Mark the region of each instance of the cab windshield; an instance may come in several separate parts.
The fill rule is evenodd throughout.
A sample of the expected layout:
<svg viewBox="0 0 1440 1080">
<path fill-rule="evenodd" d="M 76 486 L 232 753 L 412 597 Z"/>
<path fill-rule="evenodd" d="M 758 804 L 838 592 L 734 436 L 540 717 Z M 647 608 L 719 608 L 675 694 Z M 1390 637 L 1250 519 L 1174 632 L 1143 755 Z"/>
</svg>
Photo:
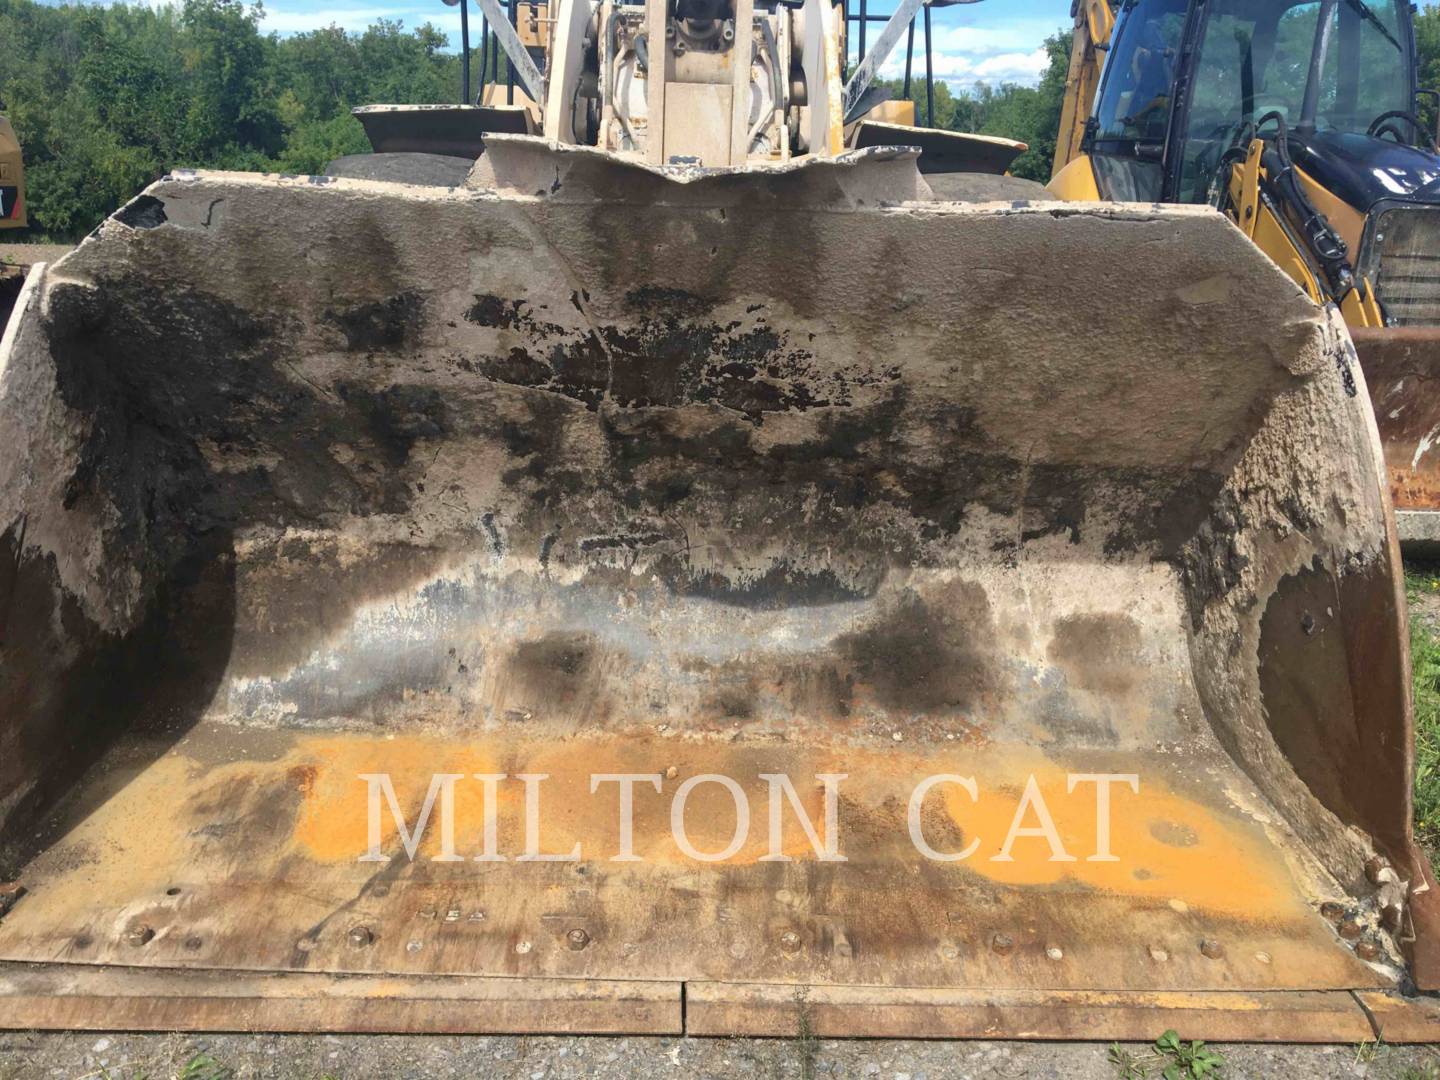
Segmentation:
<svg viewBox="0 0 1440 1080">
<path fill-rule="evenodd" d="M 1130 0 L 1120 11 L 1107 63 L 1097 115 L 1096 139 L 1109 142 L 1142 142 L 1162 146 L 1165 138 L 1180 43 L 1186 17 L 1187 0 Z"/>
<path fill-rule="evenodd" d="M 1093 166 L 1104 197 L 1125 201 L 1158 201 L 1162 196 L 1162 154 L 1168 129 L 1172 95 L 1189 0 L 1128 0 L 1119 11 L 1104 72 L 1096 113 L 1096 124 L 1090 146 Z"/>
<path fill-rule="evenodd" d="M 1313 124 L 1313 130 L 1364 133 L 1375 118 L 1386 111 L 1411 109 L 1406 33 L 1394 0 L 1313 0 L 1297 3 L 1280 0 L 1211 0 L 1196 62 L 1187 118 L 1177 200 L 1184 202 L 1205 201 L 1219 159 L 1246 125 L 1276 111 L 1291 129 Z"/>
</svg>

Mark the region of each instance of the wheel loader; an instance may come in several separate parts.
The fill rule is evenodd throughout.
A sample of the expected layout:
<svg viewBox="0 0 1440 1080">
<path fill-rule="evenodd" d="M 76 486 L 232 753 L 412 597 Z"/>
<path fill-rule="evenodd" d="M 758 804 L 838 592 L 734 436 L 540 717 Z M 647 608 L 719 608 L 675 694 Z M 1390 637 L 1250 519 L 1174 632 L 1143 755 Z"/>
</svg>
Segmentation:
<svg viewBox="0 0 1440 1080">
<path fill-rule="evenodd" d="M 1346 320 L 1372 395 L 1402 542 L 1433 555 L 1440 540 L 1440 461 L 1433 449 L 1440 424 L 1440 160 L 1435 131 L 1419 114 L 1422 101 L 1440 106 L 1440 90 L 1419 90 L 1411 4 L 1389 0 L 1203 0 L 1128 0 L 1115 11 L 1103 0 L 1077 0 L 1072 55 L 1051 191 L 1064 198 L 1207 204 L 1219 208 L 1318 303 L 1335 303 Z"/>
<path fill-rule="evenodd" d="M 28 224 L 24 200 L 24 186 L 23 165 L 20 147 L 8 118 L 0 112 L 0 231 L 22 228 Z M 0 330 L 3 330 L 22 281 L 22 274 L 11 270 L 9 254 L 0 244 Z"/>
<path fill-rule="evenodd" d="M 62 259 L 32 271 L 0 346 L 0 882 L 0 1025 L 28 1029 L 580 1032 L 1149 1039 L 1169 1027 L 1203 1039 L 1434 1041 L 1440 1019 L 1421 992 L 1440 983 L 1435 881 L 1411 831 L 1413 736 L 1400 561 L 1376 420 L 1347 325 L 1211 207 L 942 199 L 957 177 L 1002 178 L 993 141 L 904 129 L 866 87 L 921 7 L 901 2 L 852 73 L 843 59 L 845 11 L 822 3 L 558 0 L 543 49 L 527 49 L 506 11 L 480 6 L 541 121 L 537 134 L 488 130 L 464 184 L 177 171 L 151 186 Z"/>
<path fill-rule="evenodd" d="M 23 228 L 28 224 L 24 198 L 24 179 L 21 149 L 10 121 L 0 113 L 0 230 Z"/>
</svg>

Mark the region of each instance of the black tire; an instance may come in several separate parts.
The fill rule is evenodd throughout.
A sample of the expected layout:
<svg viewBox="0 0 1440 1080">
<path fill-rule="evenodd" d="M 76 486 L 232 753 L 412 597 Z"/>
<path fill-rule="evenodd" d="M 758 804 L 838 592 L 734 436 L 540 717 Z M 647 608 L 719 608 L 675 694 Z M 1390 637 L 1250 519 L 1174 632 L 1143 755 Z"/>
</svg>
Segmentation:
<svg viewBox="0 0 1440 1080">
<path fill-rule="evenodd" d="M 468 158 L 424 153 L 403 152 L 348 155 L 334 160 L 326 167 L 326 174 L 331 176 L 402 183 L 425 186 L 462 187 L 474 161 Z"/>
</svg>

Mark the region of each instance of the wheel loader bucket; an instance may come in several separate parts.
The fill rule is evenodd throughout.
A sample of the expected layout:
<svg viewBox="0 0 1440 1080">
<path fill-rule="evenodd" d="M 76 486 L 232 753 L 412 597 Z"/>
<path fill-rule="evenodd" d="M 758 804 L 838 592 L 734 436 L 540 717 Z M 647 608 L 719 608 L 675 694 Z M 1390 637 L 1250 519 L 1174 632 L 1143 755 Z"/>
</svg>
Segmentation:
<svg viewBox="0 0 1440 1080">
<path fill-rule="evenodd" d="M 1440 326 L 1394 326 L 1354 329 L 1354 342 L 1369 386 L 1401 542 L 1407 552 L 1430 559 L 1440 555 L 1440 450 L 1435 444 L 1440 432 L 1440 396 L 1433 392 L 1440 372 Z"/>
<path fill-rule="evenodd" d="M 912 154 L 882 151 L 730 174 L 642 167 L 525 138 L 487 143 L 495 187 L 478 191 L 221 173 L 166 177 L 26 286 L 0 360 L 0 602 L 0 808 L 8 841 L 0 948 L 0 1025 L 29 1028 L 567 1031 L 1150 1038 L 1170 1026 L 1202 1038 L 1370 1039 L 1373 1016 L 1397 1016 L 1388 1038 L 1434 1037 L 1394 990 L 1435 978 L 1427 920 L 1434 891 L 1409 834 L 1410 721 L 1399 573 L 1371 406 L 1347 335 L 1219 215 L 1201 208 L 920 202 Z"/>
</svg>

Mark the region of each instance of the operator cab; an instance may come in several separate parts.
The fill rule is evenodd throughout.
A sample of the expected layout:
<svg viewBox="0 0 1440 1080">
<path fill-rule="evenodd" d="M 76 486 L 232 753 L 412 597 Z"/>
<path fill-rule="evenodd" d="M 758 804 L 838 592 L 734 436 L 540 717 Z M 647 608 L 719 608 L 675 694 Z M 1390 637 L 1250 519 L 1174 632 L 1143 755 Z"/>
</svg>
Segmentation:
<svg viewBox="0 0 1440 1080">
<path fill-rule="evenodd" d="M 1102 196 L 1108 199 L 1197 203 L 1213 199 L 1222 155 L 1251 138 L 1257 128 L 1287 128 L 1293 151 L 1311 137 L 1358 136 L 1407 143 L 1427 136 L 1413 118 L 1414 97 L 1411 12 L 1403 0 L 1208 0 L 1128 0 L 1119 13 L 1087 143 Z"/>
</svg>

